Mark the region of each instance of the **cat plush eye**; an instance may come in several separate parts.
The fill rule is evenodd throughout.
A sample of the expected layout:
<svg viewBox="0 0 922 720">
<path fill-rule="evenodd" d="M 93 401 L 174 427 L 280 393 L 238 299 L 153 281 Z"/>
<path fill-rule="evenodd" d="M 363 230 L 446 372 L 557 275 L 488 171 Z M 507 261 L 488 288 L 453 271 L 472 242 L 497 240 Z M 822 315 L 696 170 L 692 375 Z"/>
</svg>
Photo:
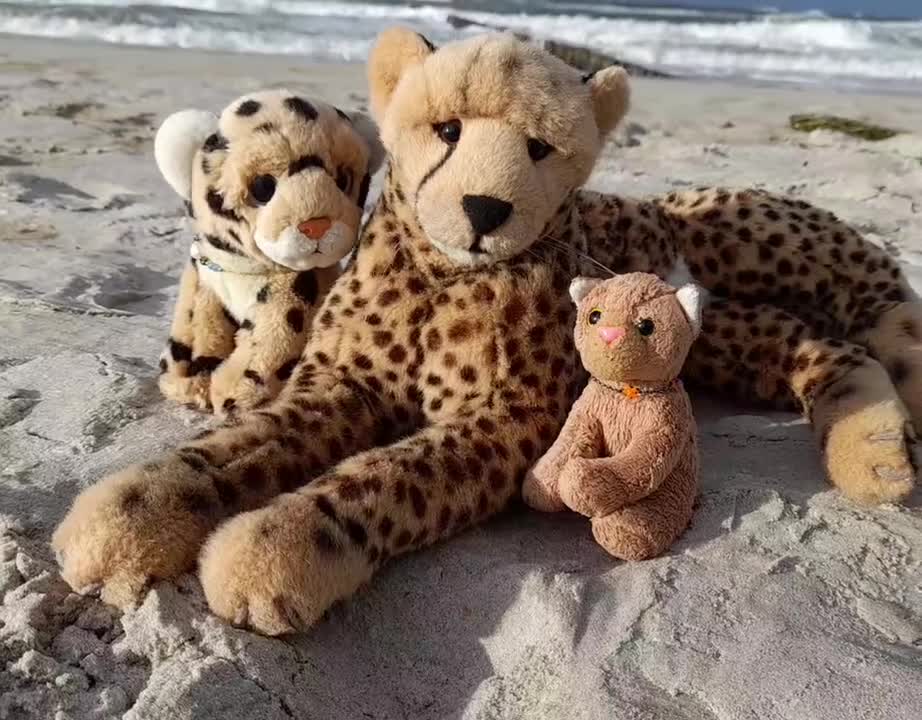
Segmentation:
<svg viewBox="0 0 922 720">
<path fill-rule="evenodd" d="M 597 324 L 600 320 L 602 316 L 602 312 L 598 309 L 595 309 L 590 312 L 588 316 L 588 320 L 589 324 L 593 325 Z"/>
<path fill-rule="evenodd" d="M 638 322 L 637 325 L 638 332 L 643 336 L 649 336 L 653 333 L 655 329 L 655 325 L 653 321 L 647 318 L 648 319 L 643 319 Z"/>
<path fill-rule="evenodd" d="M 538 162 L 548 156 L 553 150 L 552 146 L 540 140 L 533 138 L 529 138 L 527 142 L 527 147 L 530 158 L 535 162 Z"/>
</svg>

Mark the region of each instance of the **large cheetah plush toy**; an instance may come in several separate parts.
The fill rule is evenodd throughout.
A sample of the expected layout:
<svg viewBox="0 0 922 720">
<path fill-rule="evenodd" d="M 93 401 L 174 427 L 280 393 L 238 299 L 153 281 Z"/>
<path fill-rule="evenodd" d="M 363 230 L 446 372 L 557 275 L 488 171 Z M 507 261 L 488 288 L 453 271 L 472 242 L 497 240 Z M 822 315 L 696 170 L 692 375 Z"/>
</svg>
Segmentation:
<svg viewBox="0 0 922 720">
<path fill-rule="evenodd" d="M 738 366 L 757 368 L 736 376 L 736 394 L 799 397 L 824 435 L 832 478 L 854 497 L 868 500 L 899 499 L 913 483 L 903 434 L 910 419 L 883 367 L 859 346 L 825 337 L 848 317 L 861 318 L 876 355 L 900 372 L 904 390 L 916 378 L 901 339 L 922 331 L 895 293 L 902 286 L 877 259 L 881 287 L 864 278 L 876 253 L 828 215 L 753 193 L 684 195 L 654 206 L 579 194 L 607 135 L 626 111 L 629 87 L 623 70 L 611 68 L 586 77 L 542 51 L 503 34 L 471 38 L 437 49 L 413 31 L 393 30 L 381 35 L 368 64 L 372 104 L 391 163 L 385 184 L 352 261 L 321 304 L 304 354 L 275 402 L 167 454 L 104 479 L 80 495 L 52 538 L 66 579 L 76 590 L 101 586 L 104 599 L 125 606 L 136 601 L 152 579 L 173 577 L 200 564 L 200 575 L 211 609 L 229 620 L 272 635 L 310 627 L 333 602 L 353 594 L 389 557 L 436 542 L 496 513 L 518 492 L 524 473 L 553 442 L 584 379 L 572 337 L 575 314 L 567 289 L 588 254 L 609 266 L 647 265 L 662 270 L 681 254 L 707 285 L 727 291 L 703 315 L 704 337 L 691 362 L 695 374 L 723 386 Z M 827 301 L 798 317 L 771 299 L 782 296 L 802 308 L 807 287 Z M 826 268 L 830 251 L 861 258 Z M 863 301 L 837 300 L 860 281 Z M 760 295 L 782 268 L 774 288 L 787 294 Z M 831 312 L 838 323 L 819 331 Z M 795 236 L 791 212 L 802 218 Z"/>
<path fill-rule="evenodd" d="M 231 103 L 219 117 L 209 112 L 185 109 L 166 118 L 155 138 L 155 157 L 164 177 L 185 202 L 195 228 L 190 261 L 183 274 L 168 345 L 160 360 L 160 388 L 167 397 L 221 414 L 243 410 L 276 395 L 302 353 L 314 311 L 339 273 L 338 262 L 354 247 L 371 176 L 383 157 L 374 124 L 360 113 L 349 115 L 330 105 L 281 89 L 248 94 Z"/>
</svg>

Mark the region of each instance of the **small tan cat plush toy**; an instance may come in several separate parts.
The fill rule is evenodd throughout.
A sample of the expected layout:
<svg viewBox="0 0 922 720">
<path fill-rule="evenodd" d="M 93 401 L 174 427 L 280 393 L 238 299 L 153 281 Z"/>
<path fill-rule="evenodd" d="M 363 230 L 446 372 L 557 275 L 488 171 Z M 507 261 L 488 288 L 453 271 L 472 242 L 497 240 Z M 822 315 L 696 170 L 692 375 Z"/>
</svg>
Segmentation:
<svg viewBox="0 0 922 720">
<path fill-rule="evenodd" d="M 689 399 L 677 378 L 700 327 L 702 292 L 696 285 L 686 285 L 677 291 L 652 274 L 632 273 L 605 280 L 577 278 L 569 290 L 578 310 L 574 342 L 592 379 L 574 405 L 557 440 L 526 477 L 523 492 L 527 504 L 542 511 L 573 510 L 591 518 L 594 537 L 611 555 L 628 560 L 646 559 L 660 554 L 684 531 L 690 519 L 697 489 L 698 459 L 695 424 Z"/>
</svg>

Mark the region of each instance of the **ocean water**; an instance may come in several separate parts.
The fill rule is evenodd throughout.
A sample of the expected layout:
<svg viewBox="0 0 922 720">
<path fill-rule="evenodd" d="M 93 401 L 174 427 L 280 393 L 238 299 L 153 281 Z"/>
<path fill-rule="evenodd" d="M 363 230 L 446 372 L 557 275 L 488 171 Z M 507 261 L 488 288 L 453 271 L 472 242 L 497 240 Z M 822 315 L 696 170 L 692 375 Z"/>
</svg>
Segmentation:
<svg viewBox="0 0 922 720">
<path fill-rule="evenodd" d="M 534 36 L 588 46 L 621 59 L 679 75 L 789 83 L 898 89 L 922 93 L 922 21 L 881 21 L 828 17 L 818 12 L 792 14 L 635 7 L 590 0 L 430 0 L 412 3 L 291 0 L 147 0 L 141 4 L 120 0 L 22 0 L 18 2 L 0 2 L 0 32 L 32 36 L 88 39 L 111 43 L 297 55 L 315 61 L 363 61 L 378 31 L 396 23 L 412 26 L 437 43 L 478 30 L 455 30 L 447 20 L 453 15 L 491 25 L 526 31 Z"/>
</svg>

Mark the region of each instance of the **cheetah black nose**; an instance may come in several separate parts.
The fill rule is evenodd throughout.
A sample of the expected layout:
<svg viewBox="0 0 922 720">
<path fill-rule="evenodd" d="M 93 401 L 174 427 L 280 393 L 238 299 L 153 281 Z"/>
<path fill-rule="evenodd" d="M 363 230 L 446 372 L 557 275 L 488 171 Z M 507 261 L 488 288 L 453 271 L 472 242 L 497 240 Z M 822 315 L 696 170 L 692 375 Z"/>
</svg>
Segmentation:
<svg viewBox="0 0 922 720">
<path fill-rule="evenodd" d="M 465 195 L 462 200 L 462 206 L 469 220 L 474 231 L 479 235 L 486 235 L 500 227 L 509 217 L 513 208 L 512 204 L 490 196 L 474 195 Z"/>
</svg>

